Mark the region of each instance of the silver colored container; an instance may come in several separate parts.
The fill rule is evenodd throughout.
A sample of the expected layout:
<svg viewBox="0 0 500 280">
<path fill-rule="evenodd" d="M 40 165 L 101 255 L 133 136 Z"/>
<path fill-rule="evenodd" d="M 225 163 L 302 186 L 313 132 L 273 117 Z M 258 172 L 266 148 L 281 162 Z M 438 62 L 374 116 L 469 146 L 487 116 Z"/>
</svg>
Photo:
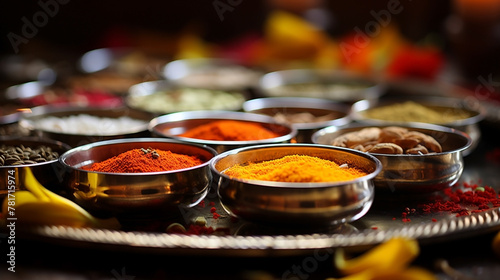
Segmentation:
<svg viewBox="0 0 500 280">
<path fill-rule="evenodd" d="M 283 70 L 267 73 L 260 78 L 258 89 L 260 94 L 266 97 L 305 97 L 324 98 L 347 103 L 352 103 L 363 99 L 371 100 L 378 99 L 384 92 L 384 87 L 382 83 L 372 78 L 357 74 L 348 72 L 324 69 L 292 69 L 290 70 Z"/>
<path fill-rule="evenodd" d="M 284 121 L 297 129 L 297 136 L 296 138 L 298 143 L 311 143 L 311 138 L 313 133 L 322 128 L 329 126 L 344 126 L 351 122 L 349 115 L 350 106 L 328 99 L 297 97 L 278 97 L 274 98 L 268 97 L 266 98 L 259 98 L 246 101 L 243 105 L 243 110 L 250 113 L 257 113 L 275 117 L 278 121 L 282 121 L 276 115 L 292 115 L 307 114 L 315 118 L 323 118 L 319 121 L 303 122 L 299 121 L 291 122 Z M 327 120 L 324 116 L 330 116 Z"/>
<path fill-rule="evenodd" d="M 232 150 L 218 155 L 210 162 L 210 167 L 214 173 L 218 186 L 218 195 L 225 210 L 232 215 L 249 221 L 277 225 L 312 227 L 323 227 L 353 221 L 359 219 L 370 209 L 374 196 L 374 188 L 372 180 L 380 171 L 382 167 L 380 162 L 373 156 L 358 151 L 330 146 L 310 144 L 275 144 L 271 145 L 261 145 Z M 363 169 L 369 174 L 351 181 L 337 182 L 292 183 L 231 178 L 223 173 L 226 169 L 237 164 L 241 164 L 271 160 L 294 154 L 308 155 L 339 162 L 345 162 Z"/>
<path fill-rule="evenodd" d="M 467 156 L 475 149 L 479 142 L 481 137 L 481 131 L 479 127 L 479 122 L 484 119 L 486 113 L 484 109 L 476 104 L 474 107 L 468 105 L 466 100 L 452 97 L 430 96 L 409 95 L 407 96 L 383 97 L 377 100 L 362 100 L 357 102 L 352 105 L 350 116 L 353 121 L 367 125 L 405 125 L 412 122 L 402 121 L 395 116 L 395 120 L 386 120 L 370 118 L 363 115 L 369 110 L 408 101 L 412 101 L 427 107 L 438 111 L 442 114 L 452 113 L 457 110 L 462 110 L 469 113 L 470 117 L 460 119 L 450 122 L 431 123 L 456 129 L 465 132 L 471 137 L 472 141 L 471 146 L 461 154 Z"/>
<path fill-rule="evenodd" d="M 223 111 L 189 111 L 164 115 L 153 119 L 148 126 L 153 136 L 159 136 L 192 143 L 207 145 L 213 148 L 219 153 L 229 150 L 253 145 L 257 145 L 279 143 L 287 143 L 295 141 L 297 130 L 293 127 L 287 124 L 277 123 L 272 117 L 263 115 L 243 112 Z M 273 138 L 248 141 L 225 141 L 207 140 L 192 138 L 180 137 L 179 135 L 191 129 L 218 120 L 233 120 L 249 122 L 258 124 L 267 129 L 281 135 L 281 136 Z"/>
<path fill-rule="evenodd" d="M 464 169 L 463 152 L 470 147 L 472 140 L 469 135 L 461 131 L 446 127 L 428 124 L 418 124 L 414 123 L 403 126 L 409 130 L 416 131 L 429 135 L 436 139 L 442 147 L 443 152 L 437 153 L 432 153 L 420 155 L 416 154 L 389 154 L 371 153 L 382 163 L 383 169 L 374 179 L 375 186 L 378 193 L 388 192 L 389 193 L 412 193 L 417 194 L 428 193 L 441 190 L 451 186 L 458 181 Z M 327 127 L 316 132 L 313 136 L 313 142 L 317 144 L 326 145 L 331 145 L 333 140 L 337 137 L 346 133 L 358 131 L 364 128 L 373 127 L 359 124 L 348 127 L 341 128 L 335 127 Z M 381 128 L 386 126 L 375 126 Z"/>
<path fill-rule="evenodd" d="M 124 106 L 118 107 L 89 107 L 66 105 L 44 105 L 32 108 L 30 112 L 24 112 L 19 121 L 19 125 L 23 128 L 27 130 L 32 134 L 37 136 L 61 141 L 73 147 L 99 141 L 115 139 L 141 137 L 145 137 L 150 135 L 148 128 L 149 121 L 155 116 L 146 112 L 128 108 Z M 139 120 L 143 122 L 140 126 L 126 128 L 123 133 L 111 133 L 103 129 L 102 133 L 84 133 L 78 134 L 62 131 L 49 130 L 44 129 L 37 125 L 37 121 L 47 117 L 65 118 L 65 117 L 81 115 L 82 114 L 103 118 L 110 118 L 129 117 L 135 120 Z"/>
<path fill-rule="evenodd" d="M 66 168 L 66 188 L 76 202 L 89 211 L 101 215 L 136 215 L 141 214 L 165 216 L 180 207 L 191 207 L 197 204 L 206 196 L 212 181 L 212 176 L 209 166 L 209 162 L 217 153 L 212 149 L 206 146 L 181 142 L 162 138 L 132 138 L 102 141 L 81 146 L 69 150 L 60 157 L 60 163 Z M 93 163 L 102 161 L 132 149 L 145 148 L 150 148 L 162 150 L 166 150 L 176 153 L 196 156 L 203 160 L 203 164 L 190 168 L 160 172 L 136 173 L 111 173 L 90 171 L 84 168 Z"/>
</svg>

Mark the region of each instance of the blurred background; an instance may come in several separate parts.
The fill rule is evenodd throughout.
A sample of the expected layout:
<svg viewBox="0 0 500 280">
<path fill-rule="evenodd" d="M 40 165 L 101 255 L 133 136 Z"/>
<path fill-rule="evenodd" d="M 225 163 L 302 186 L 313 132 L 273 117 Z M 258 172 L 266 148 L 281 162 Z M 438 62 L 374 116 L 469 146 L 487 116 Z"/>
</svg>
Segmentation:
<svg viewBox="0 0 500 280">
<path fill-rule="evenodd" d="M 175 1 L 108 1 L 104 4 L 96 1 L 41 0 L 37 1 L 5 1 L 2 5 L 0 18 L 2 70 L 4 82 L 14 70 L 5 67 L 5 61 L 15 56 L 27 59 L 38 58 L 59 69 L 58 74 L 71 73 L 66 67 L 73 66 L 76 59 L 87 51 L 99 48 L 129 47 L 167 60 L 197 57 L 230 57 L 244 64 L 269 71 L 283 68 L 318 67 L 342 69 L 390 78 L 407 78 L 431 81 L 444 81 L 456 83 L 473 90 L 486 88 L 488 97 L 496 99 L 500 80 L 500 0 L 411 1 L 385 0 L 351 2 L 311 0 L 304 1 L 290 0 L 247 1 L 243 0 Z"/>
</svg>

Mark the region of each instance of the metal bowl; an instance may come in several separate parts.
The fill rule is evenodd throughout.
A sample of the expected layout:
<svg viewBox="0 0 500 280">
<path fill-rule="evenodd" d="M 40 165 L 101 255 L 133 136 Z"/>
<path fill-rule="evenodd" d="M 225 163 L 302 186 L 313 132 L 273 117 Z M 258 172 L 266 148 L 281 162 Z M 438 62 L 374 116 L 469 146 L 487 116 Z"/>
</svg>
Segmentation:
<svg viewBox="0 0 500 280">
<path fill-rule="evenodd" d="M 177 85 L 171 81 L 164 80 L 139 83 L 130 87 L 128 95 L 125 102 L 129 107 L 160 115 L 170 113 L 183 111 L 206 110 L 240 110 L 243 103 L 247 98 L 243 92 L 237 91 L 227 91 L 198 88 L 191 88 Z"/>
<path fill-rule="evenodd" d="M 297 134 L 297 130 L 290 125 L 277 123 L 272 117 L 263 115 L 243 112 L 223 111 L 191 111 L 189 112 L 182 112 L 169 114 L 157 117 L 152 120 L 149 125 L 149 129 L 154 136 L 158 136 L 165 137 L 187 142 L 207 145 L 213 148 L 219 153 L 221 153 L 232 149 L 255 145 L 281 143 L 288 143 L 296 140 L 294 138 Z M 217 120 L 236 120 L 257 123 L 264 127 L 281 135 L 274 138 L 250 141 L 220 141 L 199 139 L 182 137 L 178 136 L 188 130 Z"/>
<path fill-rule="evenodd" d="M 213 89 L 224 90 L 245 90 L 251 88 L 255 88 L 262 73 L 253 69 L 246 67 L 228 59 L 218 58 L 193 58 L 189 59 L 182 59 L 173 61 L 166 64 L 162 72 L 164 77 L 180 85 L 189 87 Z"/>
<path fill-rule="evenodd" d="M 383 93 L 383 84 L 371 78 L 357 74 L 341 71 L 322 69 L 293 69 L 291 70 L 282 70 L 268 73 L 262 76 L 259 82 L 258 90 L 266 97 L 304 97 L 325 98 L 347 103 L 351 103 L 365 99 L 369 100 L 378 99 Z"/>
<path fill-rule="evenodd" d="M 124 107 L 85 107 L 66 105 L 59 106 L 47 105 L 32 108 L 30 112 L 25 112 L 21 117 L 19 121 L 20 126 L 28 130 L 33 134 L 42 137 L 59 140 L 73 147 L 104 140 L 149 136 L 148 125 L 149 121 L 155 116 L 145 112 Z M 126 116 L 136 120 L 143 121 L 140 125 L 128 128 L 121 133 L 109 133 L 104 127 L 100 133 L 85 133 L 77 134 L 68 132 L 43 129 L 37 122 L 47 117 L 56 117 L 60 118 L 79 115 L 82 114 L 103 118 L 117 118 Z"/>
<path fill-rule="evenodd" d="M 374 188 L 372 180 L 380 171 L 382 167 L 380 162 L 374 157 L 368 154 L 349 149 L 330 146 L 310 144 L 276 144 L 272 145 L 262 145 L 236 149 L 218 155 L 211 161 L 210 166 L 218 181 L 218 195 L 225 210 L 232 215 L 254 222 L 266 223 L 293 226 L 321 227 L 354 221 L 362 217 L 370 209 L 374 196 Z M 308 155 L 343 163 L 347 161 L 351 164 L 366 170 L 369 174 L 351 181 L 342 182 L 292 183 L 237 179 L 229 177 L 223 173 L 229 167 L 239 164 L 277 159 L 286 156 L 295 154 Z"/>
<path fill-rule="evenodd" d="M 417 131 L 431 136 L 439 142 L 444 152 L 420 155 L 410 154 L 389 154 L 371 153 L 382 162 L 383 170 L 374 178 L 374 182 L 377 192 L 417 193 L 428 193 L 441 190 L 451 186 L 458 181 L 464 169 L 463 152 L 470 147 L 472 141 L 469 135 L 461 131 L 455 129 L 437 125 L 412 123 L 400 126 L 410 130 Z M 382 128 L 390 125 L 374 126 L 369 126 L 358 124 L 342 128 L 334 127 L 328 127 L 320 130 L 313 134 L 313 143 L 325 145 L 331 145 L 333 140 L 337 137 L 346 133 L 357 131 L 369 127 L 377 127 Z"/>
<path fill-rule="evenodd" d="M 51 160 L 38 163 L 15 165 L 8 165 L 0 166 L 0 201 L 15 190 L 26 190 L 24 179 L 26 170 L 30 169 L 35 177 L 43 186 L 52 191 L 58 192 L 62 188 L 64 172 L 62 166 L 58 163 L 58 157 Z M 44 138 L 26 137 L 10 137 L 0 139 L 0 145 L 20 147 L 21 145 L 27 148 L 35 149 L 41 145 L 48 147 L 54 152 L 56 152 L 60 155 L 69 150 L 70 146 L 62 142 Z"/>
<path fill-rule="evenodd" d="M 329 99 L 325 99 L 300 97 L 278 97 L 274 98 L 268 97 L 249 100 L 243 104 L 243 110 L 247 112 L 268 115 L 276 118 L 278 122 L 288 123 L 297 129 L 297 135 L 296 139 L 298 143 L 311 143 L 311 138 L 313 133 L 322 128 L 330 126 L 342 126 L 347 124 L 351 121 L 348 116 L 350 108 L 346 105 Z M 315 118 L 323 118 L 319 121 L 302 122 L 299 120 L 294 120 L 290 121 L 289 119 L 283 120 L 278 114 L 282 116 L 300 114 L 306 113 Z"/>
<path fill-rule="evenodd" d="M 162 216 L 171 210 L 181 206 L 186 207 L 191 207 L 199 203 L 206 195 L 210 187 L 212 176 L 209 166 L 209 161 L 217 154 L 214 150 L 206 146 L 180 142 L 162 138 L 131 138 L 125 139 L 108 140 L 89 144 L 69 150 L 60 157 L 60 161 L 66 170 L 66 187 L 76 202 L 89 211 L 102 215 L 130 215 L 149 214 Z M 95 172 L 84 169 L 84 167 L 96 162 L 102 161 L 132 149 L 149 148 L 164 150 L 187 155 L 195 155 L 205 162 L 195 167 L 171 171 L 144 173 L 117 173 Z"/>
<path fill-rule="evenodd" d="M 384 97 L 377 100 L 362 100 L 357 102 L 352 105 L 350 116 L 354 121 L 368 125 L 386 125 L 390 124 L 399 125 L 404 125 L 410 122 L 400 121 L 397 115 L 393 121 L 387 120 L 368 118 L 363 114 L 372 109 L 407 101 L 413 101 L 424 106 L 438 110 L 443 114 L 452 113 L 458 110 L 462 110 L 469 113 L 470 117 L 450 122 L 434 123 L 432 124 L 450 127 L 465 132 L 472 138 L 472 145 L 462 153 L 464 156 L 468 155 L 475 149 L 481 138 L 481 132 L 479 126 L 479 122 L 484 119 L 486 113 L 484 109 L 476 104 L 473 107 L 468 105 L 464 99 L 450 97 L 432 96 L 421 96 L 412 95 L 408 96 L 404 96 Z"/>
</svg>

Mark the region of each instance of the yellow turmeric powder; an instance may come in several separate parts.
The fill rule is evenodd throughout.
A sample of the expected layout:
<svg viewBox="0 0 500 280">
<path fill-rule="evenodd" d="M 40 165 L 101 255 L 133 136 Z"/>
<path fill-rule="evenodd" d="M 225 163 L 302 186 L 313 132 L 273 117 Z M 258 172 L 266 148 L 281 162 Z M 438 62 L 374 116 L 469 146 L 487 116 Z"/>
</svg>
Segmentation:
<svg viewBox="0 0 500 280">
<path fill-rule="evenodd" d="M 231 177 L 243 179 L 284 182 L 331 182 L 348 181 L 368 174 L 366 172 L 355 167 L 350 167 L 344 164 L 340 165 L 332 161 L 311 156 L 303 155 L 290 155 L 284 157 L 272 160 L 255 163 L 241 164 L 232 166 L 225 171 L 225 174 Z"/>
</svg>

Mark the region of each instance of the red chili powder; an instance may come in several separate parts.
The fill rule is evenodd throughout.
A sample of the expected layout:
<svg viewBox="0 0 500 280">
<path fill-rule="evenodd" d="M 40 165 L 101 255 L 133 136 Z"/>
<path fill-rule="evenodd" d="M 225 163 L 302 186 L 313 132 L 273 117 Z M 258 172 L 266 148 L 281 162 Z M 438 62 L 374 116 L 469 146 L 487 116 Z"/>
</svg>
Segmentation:
<svg viewBox="0 0 500 280">
<path fill-rule="evenodd" d="M 133 149 L 101 162 L 92 164 L 87 170 L 99 172 L 122 173 L 136 173 L 157 172 L 175 170 L 187 168 L 202 164 L 202 160 L 194 156 L 179 154 L 170 151 L 147 149 Z"/>
<path fill-rule="evenodd" d="M 485 211 L 500 206 L 500 198 L 497 192 L 492 187 L 486 186 L 482 187 L 477 184 L 473 184 L 465 182 L 463 184 L 463 189 L 455 187 L 445 189 L 442 195 L 433 197 L 432 202 L 422 203 L 417 206 L 418 210 L 406 208 L 402 213 L 402 218 L 403 222 L 411 221 L 408 217 L 408 215 L 417 212 L 425 214 L 444 212 L 454 213 L 457 217 Z"/>
</svg>

